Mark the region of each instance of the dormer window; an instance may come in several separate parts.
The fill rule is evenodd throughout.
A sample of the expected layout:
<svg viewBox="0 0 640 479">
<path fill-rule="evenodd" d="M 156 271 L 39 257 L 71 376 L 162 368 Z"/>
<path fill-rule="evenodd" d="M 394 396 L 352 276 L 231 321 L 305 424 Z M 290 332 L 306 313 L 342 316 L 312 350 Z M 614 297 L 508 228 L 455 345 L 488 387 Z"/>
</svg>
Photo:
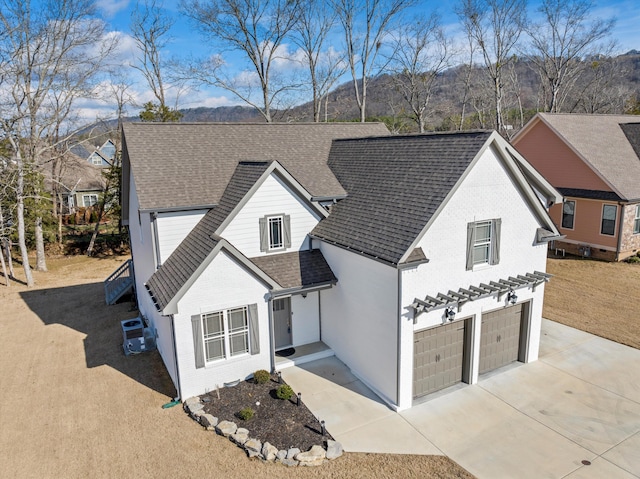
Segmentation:
<svg viewBox="0 0 640 479">
<path fill-rule="evenodd" d="M 260 237 L 260 251 L 265 252 L 282 251 L 291 247 L 291 238 L 290 215 L 280 214 L 278 215 L 268 215 L 259 219 Z"/>
</svg>

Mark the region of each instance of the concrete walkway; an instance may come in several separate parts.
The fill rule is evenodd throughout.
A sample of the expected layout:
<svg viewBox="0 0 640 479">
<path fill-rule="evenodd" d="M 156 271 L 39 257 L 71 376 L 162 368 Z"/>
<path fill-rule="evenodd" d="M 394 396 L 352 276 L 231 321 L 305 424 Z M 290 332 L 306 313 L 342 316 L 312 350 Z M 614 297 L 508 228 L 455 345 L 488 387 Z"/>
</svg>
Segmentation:
<svg viewBox="0 0 640 479">
<path fill-rule="evenodd" d="M 350 452 L 384 452 L 414 454 L 446 454 L 480 479 L 519 478 L 640 478 L 640 351 L 549 321 L 544 320 L 539 361 L 525 365 L 517 364 L 481 378 L 477 385 L 461 385 L 433 395 L 421 404 L 401 413 L 393 412 L 336 358 L 328 358 L 283 370 L 283 376 L 318 418 L 325 420 L 328 431 Z"/>
</svg>

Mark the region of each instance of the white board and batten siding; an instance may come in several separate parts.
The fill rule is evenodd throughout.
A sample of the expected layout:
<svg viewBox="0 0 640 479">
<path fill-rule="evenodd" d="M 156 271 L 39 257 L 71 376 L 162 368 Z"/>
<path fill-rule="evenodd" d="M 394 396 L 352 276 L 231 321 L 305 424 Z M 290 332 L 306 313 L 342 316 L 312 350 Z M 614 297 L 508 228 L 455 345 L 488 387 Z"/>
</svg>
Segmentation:
<svg viewBox="0 0 640 479">
<path fill-rule="evenodd" d="M 414 332 L 444 324 L 444 307 L 418 315 L 416 325 L 413 320 L 413 310 L 409 307 L 415 298 L 423 299 L 427 294 L 434 297 L 439 293 L 447 294 L 449 290 L 457 291 L 460 287 L 464 288 L 535 271 L 546 271 L 546 245 L 534 245 L 536 229 L 540 226 L 525 200 L 492 150 L 487 149 L 425 234 L 419 245 L 430 262 L 402 271 L 401 279 L 402 291 L 400 315 L 402 324 L 400 409 L 406 409 L 412 406 L 413 363 L 414 357 Z M 469 222 L 501 218 L 500 261 L 497 265 L 483 265 L 471 271 L 466 271 L 466 230 Z M 455 320 L 473 317 L 472 356 L 470 379 L 472 383 L 478 380 L 481 325 L 481 313 L 508 306 L 505 293 L 498 302 L 496 295 L 466 303 L 456 315 Z M 531 287 L 517 288 L 518 302 L 532 300 L 530 311 L 531 319 L 530 344 L 526 361 L 537 360 L 540 332 L 544 285 L 539 285 L 534 293 Z"/>
<path fill-rule="evenodd" d="M 157 246 L 159 253 L 160 264 L 163 264 L 171 254 L 207 212 L 209 210 L 193 210 L 189 211 L 182 211 L 158 213 L 156 219 L 156 224 Z"/>
<path fill-rule="evenodd" d="M 267 215 L 289 215 L 291 227 L 291 248 L 287 248 L 287 251 L 303 250 L 308 249 L 308 234 L 318 222 L 320 217 L 307 205 L 275 174 L 271 174 L 263 183 L 220 234 L 245 255 L 250 258 L 264 255 L 269 253 L 260 251 L 259 219 Z"/>
<path fill-rule="evenodd" d="M 354 374 L 389 404 L 395 404 L 397 387 L 397 282 L 398 274 L 396 269 L 347 250 L 319 241 L 319 247 L 338 280 L 336 287 L 321 291 L 321 313 L 322 341 L 334 350 L 336 356 L 350 368 Z"/>
<path fill-rule="evenodd" d="M 268 303 L 265 298 L 269 291 L 267 287 L 229 255 L 222 250 L 208 266 L 178 303 L 178 313 L 174 315 L 175 331 L 182 395 L 183 399 L 196 395 L 204 394 L 208 390 L 213 390 L 216 386 L 223 387 L 223 384 L 248 377 L 259 369 L 269 370 L 271 366 L 270 351 Z M 248 354 L 207 364 L 202 368 L 196 368 L 191 316 L 249 305 L 257 303 L 260 341 L 260 353 L 253 355 Z"/>
</svg>

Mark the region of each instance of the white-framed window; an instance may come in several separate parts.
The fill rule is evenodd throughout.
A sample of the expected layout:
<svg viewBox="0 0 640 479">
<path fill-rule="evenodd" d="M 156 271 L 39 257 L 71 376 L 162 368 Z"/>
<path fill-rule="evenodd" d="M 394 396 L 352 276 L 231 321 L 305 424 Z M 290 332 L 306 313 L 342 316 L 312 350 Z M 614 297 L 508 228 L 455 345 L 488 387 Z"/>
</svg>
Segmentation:
<svg viewBox="0 0 640 479">
<path fill-rule="evenodd" d="M 492 234 L 491 221 L 476 222 L 475 239 L 473 249 L 473 264 L 475 265 L 489 263 L 491 248 L 491 238 Z"/>
<path fill-rule="evenodd" d="M 283 238 L 283 216 L 277 216 L 268 218 L 269 242 L 269 250 L 280 249 L 284 247 Z"/>
<path fill-rule="evenodd" d="M 634 234 L 640 234 L 640 205 L 636 205 L 635 215 L 634 224 Z"/>
<path fill-rule="evenodd" d="M 101 156 L 96 153 L 93 153 L 90 159 L 92 164 L 98 166 L 102 165 L 103 163 Z"/>
<path fill-rule="evenodd" d="M 291 247 L 291 235 L 290 216 L 285 214 L 279 214 L 277 215 L 269 215 L 259 218 L 260 247 L 260 251 L 265 252 L 282 251 Z"/>
<path fill-rule="evenodd" d="M 615 228 L 617 209 L 617 205 L 609 205 L 605 204 L 602 211 L 601 234 L 611 236 L 615 235 Z"/>
<path fill-rule="evenodd" d="M 204 357 L 206 362 L 210 362 L 229 358 L 249 353 L 249 327 L 247 306 L 228 310 L 202 314 L 202 329 L 204 345 Z"/>
<path fill-rule="evenodd" d="M 576 202 L 572 200 L 567 200 L 563 203 L 562 216 L 562 228 L 569 229 L 574 229 L 575 210 Z"/>
<path fill-rule="evenodd" d="M 83 200 L 83 206 L 86 207 L 90 207 L 96 205 L 98 202 L 98 195 L 96 194 L 86 194 L 82 196 Z"/>
<path fill-rule="evenodd" d="M 500 241 L 501 219 L 493 219 L 469 223 L 467 224 L 467 247 L 466 270 L 473 270 L 476 266 L 498 264 L 500 260 Z"/>
</svg>

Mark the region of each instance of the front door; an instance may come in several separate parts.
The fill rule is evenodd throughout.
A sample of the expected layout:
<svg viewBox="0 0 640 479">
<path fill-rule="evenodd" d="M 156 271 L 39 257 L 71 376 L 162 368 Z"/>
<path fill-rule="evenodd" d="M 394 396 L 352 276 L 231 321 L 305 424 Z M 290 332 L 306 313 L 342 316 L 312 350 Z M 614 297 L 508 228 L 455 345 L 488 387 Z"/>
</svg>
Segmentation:
<svg viewBox="0 0 640 479">
<path fill-rule="evenodd" d="M 275 346 L 276 351 L 277 350 L 292 346 L 291 321 L 291 306 L 290 297 L 273 300 L 273 314 L 274 324 Z"/>
</svg>

